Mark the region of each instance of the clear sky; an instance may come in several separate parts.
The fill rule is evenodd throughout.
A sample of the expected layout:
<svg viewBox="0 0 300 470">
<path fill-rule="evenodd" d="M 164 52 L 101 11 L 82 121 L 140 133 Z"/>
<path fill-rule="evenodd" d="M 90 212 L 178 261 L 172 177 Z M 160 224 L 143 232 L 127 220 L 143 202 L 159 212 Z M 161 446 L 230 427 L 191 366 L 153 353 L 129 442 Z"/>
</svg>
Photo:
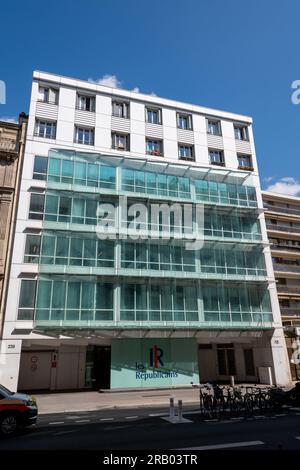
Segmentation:
<svg viewBox="0 0 300 470">
<path fill-rule="evenodd" d="M 109 74 L 109 80 L 126 89 L 138 88 L 145 93 L 153 92 L 160 96 L 253 116 L 256 147 L 263 187 L 273 187 L 289 194 L 300 194 L 300 105 L 291 104 L 292 82 L 300 78 L 300 4 L 299 0 L 119 0 L 54 0 L 50 2 L 16 0 L 2 3 L 0 11 L 0 80 L 5 81 L 7 89 L 6 104 L 0 104 L 0 118 L 16 118 L 20 111 L 28 112 L 32 71 L 36 69 L 78 78 L 98 80 Z"/>
</svg>

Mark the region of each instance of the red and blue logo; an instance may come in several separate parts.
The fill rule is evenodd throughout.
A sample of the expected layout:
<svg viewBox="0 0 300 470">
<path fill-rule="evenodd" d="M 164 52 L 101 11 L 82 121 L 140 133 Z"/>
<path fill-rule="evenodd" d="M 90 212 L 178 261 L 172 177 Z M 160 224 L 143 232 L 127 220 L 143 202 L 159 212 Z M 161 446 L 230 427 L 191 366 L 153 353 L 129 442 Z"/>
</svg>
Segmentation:
<svg viewBox="0 0 300 470">
<path fill-rule="evenodd" d="M 159 364 L 162 368 L 164 365 L 164 364 L 162 360 L 163 354 L 163 350 L 155 345 L 150 349 L 150 367 L 157 368 L 159 367 Z"/>
</svg>

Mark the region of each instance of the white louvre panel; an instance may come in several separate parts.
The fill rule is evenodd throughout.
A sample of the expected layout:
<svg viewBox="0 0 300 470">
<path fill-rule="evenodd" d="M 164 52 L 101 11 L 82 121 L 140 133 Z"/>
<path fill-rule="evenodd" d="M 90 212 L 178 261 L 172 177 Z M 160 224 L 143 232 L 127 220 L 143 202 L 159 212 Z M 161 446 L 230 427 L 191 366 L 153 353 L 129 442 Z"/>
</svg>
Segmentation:
<svg viewBox="0 0 300 470">
<path fill-rule="evenodd" d="M 147 137 L 156 137 L 160 139 L 164 138 L 163 137 L 163 126 L 158 124 L 154 124 L 148 123 L 146 122 L 145 132 Z"/>
<path fill-rule="evenodd" d="M 251 145 L 249 141 L 235 140 L 236 144 L 236 151 L 242 153 L 249 154 L 253 153 L 251 151 Z"/>
<path fill-rule="evenodd" d="M 54 104 L 52 104 L 41 102 L 37 102 L 36 105 L 36 116 L 37 118 L 41 118 L 53 120 L 57 120 L 58 112 L 58 106 Z"/>
<path fill-rule="evenodd" d="M 194 144 L 194 132 L 189 130 L 179 129 L 177 129 L 178 142 L 182 143 L 193 144 Z"/>
<path fill-rule="evenodd" d="M 224 148 L 222 136 L 213 135 L 211 134 L 207 134 L 207 140 L 209 149 L 210 148 L 218 149 L 222 149 Z"/>
<path fill-rule="evenodd" d="M 112 130 L 117 131 L 128 133 L 130 132 L 130 120 L 125 118 L 121 118 L 114 116 L 112 116 L 111 125 Z"/>
<path fill-rule="evenodd" d="M 75 124 L 77 124 L 90 127 L 95 127 L 95 113 L 93 112 L 80 110 L 76 110 L 75 113 Z"/>
</svg>

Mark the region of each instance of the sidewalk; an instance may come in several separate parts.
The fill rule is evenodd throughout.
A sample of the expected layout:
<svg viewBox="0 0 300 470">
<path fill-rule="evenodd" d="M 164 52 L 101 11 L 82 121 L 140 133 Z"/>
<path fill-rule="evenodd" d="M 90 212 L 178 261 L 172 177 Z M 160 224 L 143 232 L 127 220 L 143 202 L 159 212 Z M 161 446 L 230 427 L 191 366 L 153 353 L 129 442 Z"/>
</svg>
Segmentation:
<svg viewBox="0 0 300 470">
<path fill-rule="evenodd" d="M 40 414 L 102 410 L 109 409 L 117 409 L 136 408 L 154 406 L 162 406 L 169 407 L 169 401 L 171 397 L 182 400 L 185 405 L 199 405 L 199 388 L 179 389 L 167 389 L 145 390 L 123 392 L 107 392 L 101 393 L 92 391 L 86 392 L 56 393 L 35 395 L 37 401 Z"/>
</svg>

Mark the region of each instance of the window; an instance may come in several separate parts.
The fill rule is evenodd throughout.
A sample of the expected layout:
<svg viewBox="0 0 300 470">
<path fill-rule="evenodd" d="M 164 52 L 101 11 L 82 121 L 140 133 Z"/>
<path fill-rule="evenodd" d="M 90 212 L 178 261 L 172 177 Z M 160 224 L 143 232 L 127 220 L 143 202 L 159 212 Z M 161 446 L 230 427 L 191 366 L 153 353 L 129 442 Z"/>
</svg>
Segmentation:
<svg viewBox="0 0 300 470">
<path fill-rule="evenodd" d="M 207 132 L 208 134 L 221 136 L 221 123 L 220 121 L 207 119 Z"/>
<path fill-rule="evenodd" d="M 178 146 L 179 158 L 183 160 L 194 160 L 194 145 L 180 144 Z"/>
<path fill-rule="evenodd" d="M 238 164 L 240 169 L 251 170 L 253 170 L 251 155 L 246 155 L 238 154 L 237 156 L 238 160 Z"/>
<path fill-rule="evenodd" d="M 43 219 L 44 205 L 44 201 L 45 197 L 44 194 L 42 194 L 32 193 L 31 195 L 29 213 L 29 219 L 41 220 Z"/>
<path fill-rule="evenodd" d="M 52 104 L 58 104 L 58 99 L 59 91 L 56 89 L 51 87 L 47 87 L 41 86 L 39 88 L 38 100 L 41 101 Z"/>
<path fill-rule="evenodd" d="M 34 160 L 33 179 L 44 180 L 46 180 L 47 173 L 48 159 L 47 157 L 38 156 L 34 156 Z"/>
<path fill-rule="evenodd" d="M 146 152 L 147 154 L 161 156 L 162 154 L 162 141 L 153 139 L 146 139 Z"/>
<path fill-rule="evenodd" d="M 77 97 L 76 109 L 80 110 L 94 112 L 95 112 L 95 98 L 94 96 L 90 96 L 78 94 Z"/>
<path fill-rule="evenodd" d="M 94 129 L 90 128 L 76 127 L 75 128 L 75 143 L 77 143 L 87 145 L 94 145 Z"/>
<path fill-rule="evenodd" d="M 27 234 L 26 241 L 24 259 L 25 264 L 26 263 L 38 263 L 39 259 L 40 249 L 40 236 L 38 235 L 30 235 L 32 234 L 28 235 Z"/>
<path fill-rule="evenodd" d="M 236 125 L 234 125 L 234 129 L 235 139 L 237 140 L 241 140 L 248 141 L 249 139 L 248 130 L 248 126 Z"/>
<path fill-rule="evenodd" d="M 192 116 L 189 114 L 177 113 L 177 127 L 181 129 L 192 130 Z"/>
<path fill-rule="evenodd" d="M 40 137 L 51 139 L 55 139 L 56 137 L 56 122 L 54 121 L 46 121 L 38 120 L 37 118 L 35 126 L 35 131 L 34 135 Z"/>
<path fill-rule="evenodd" d="M 112 104 L 112 115 L 116 117 L 125 118 L 129 118 L 129 103 L 120 101 L 113 101 Z"/>
<path fill-rule="evenodd" d="M 146 111 L 146 122 L 154 124 L 162 124 L 161 113 L 161 109 L 149 108 L 147 106 Z"/>
<path fill-rule="evenodd" d="M 34 316 L 35 297 L 36 289 L 36 280 L 22 280 L 21 283 L 18 314 L 18 320 L 33 320 Z"/>
<path fill-rule="evenodd" d="M 129 142 L 129 136 L 128 134 L 112 133 L 112 148 L 115 149 L 125 151 L 125 150 L 129 151 L 130 147 Z"/>
<path fill-rule="evenodd" d="M 209 160 L 210 164 L 215 165 L 225 166 L 224 156 L 222 151 L 216 150 L 209 150 Z"/>
<path fill-rule="evenodd" d="M 246 376 L 255 376 L 255 365 L 254 360 L 253 349 L 244 349 L 244 354 L 245 368 Z"/>
</svg>

